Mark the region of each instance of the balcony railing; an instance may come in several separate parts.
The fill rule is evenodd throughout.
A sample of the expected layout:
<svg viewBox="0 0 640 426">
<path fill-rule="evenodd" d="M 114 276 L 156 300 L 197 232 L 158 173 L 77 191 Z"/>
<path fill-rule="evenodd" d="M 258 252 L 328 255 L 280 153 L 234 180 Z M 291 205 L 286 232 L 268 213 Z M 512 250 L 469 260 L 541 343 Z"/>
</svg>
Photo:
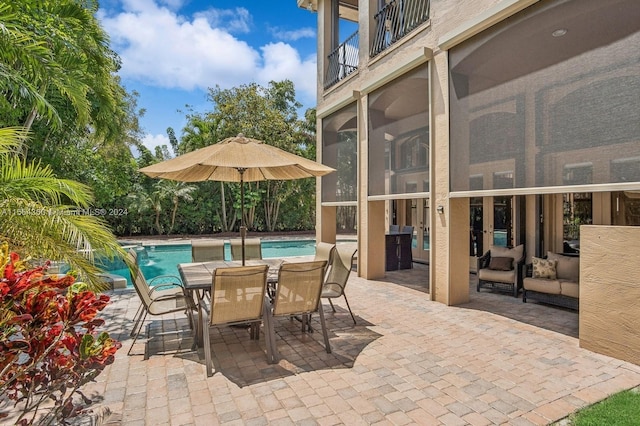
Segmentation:
<svg viewBox="0 0 640 426">
<path fill-rule="evenodd" d="M 386 49 L 406 35 L 422 23 L 429 19 L 430 0 L 393 0 L 382 8 L 374 17 L 376 31 L 371 48 L 370 55 L 372 58 Z"/>
<path fill-rule="evenodd" d="M 326 75 L 324 81 L 324 88 L 326 89 L 334 85 L 354 72 L 358 70 L 359 35 L 357 30 L 328 55 L 328 66 Z"/>
</svg>

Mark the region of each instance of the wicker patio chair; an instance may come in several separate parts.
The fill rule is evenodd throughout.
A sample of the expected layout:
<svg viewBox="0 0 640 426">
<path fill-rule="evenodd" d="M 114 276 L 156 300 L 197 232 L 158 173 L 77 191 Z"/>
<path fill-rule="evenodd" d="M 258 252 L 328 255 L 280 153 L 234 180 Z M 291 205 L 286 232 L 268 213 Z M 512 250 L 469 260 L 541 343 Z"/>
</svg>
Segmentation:
<svg viewBox="0 0 640 426">
<path fill-rule="evenodd" d="M 334 313 L 336 312 L 335 308 L 332 302 L 334 298 L 344 297 L 348 309 L 355 325 L 356 321 L 355 317 L 351 309 L 345 293 L 345 289 L 352 269 L 354 265 L 357 249 L 351 249 L 344 247 L 336 246 L 335 252 L 331 263 L 328 268 L 328 273 L 323 286 L 321 297 L 328 299 Z"/>
<path fill-rule="evenodd" d="M 326 353 L 331 353 L 331 349 L 326 328 L 324 313 L 320 302 L 326 264 L 326 260 L 281 264 L 275 296 L 268 307 L 266 319 L 268 330 L 267 335 L 271 342 L 272 355 L 268 362 L 275 363 L 279 361 L 279 355 L 275 338 L 275 317 L 286 317 L 299 316 L 303 323 L 303 330 L 312 331 L 308 323 L 311 313 L 318 312 L 324 339 Z"/>
<path fill-rule="evenodd" d="M 193 329 L 194 325 L 194 321 L 192 311 L 195 310 L 195 304 L 189 295 L 185 292 L 179 277 L 165 275 L 156 277 L 148 282 L 147 281 L 137 263 L 137 253 L 131 249 L 127 255 L 126 261 L 130 270 L 133 286 L 141 302 L 140 306 L 134 317 L 134 325 L 129 337 L 135 337 L 128 352 L 129 355 L 139 335 L 147 315 L 150 314 L 156 316 L 176 312 L 185 311 L 188 317 L 190 328 Z M 155 281 L 166 280 L 171 280 L 154 285 Z"/>
<path fill-rule="evenodd" d="M 206 365 L 206 373 L 209 378 L 213 373 L 212 369 L 211 348 L 209 333 L 209 328 L 241 324 L 250 324 L 250 339 L 259 340 L 259 328 L 266 308 L 265 299 L 267 280 L 268 265 L 252 266 L 217 268 L 213 276 L 210 305 L 208 305 L 200 298 L 199 303 L 202 308 L 201 317 L 202 325 L 207 325 L 203 332 L 203 341 Z M 272 359 L 270 341 L 267 339 L 267 358 Z"/>
<path fill-rule="evenodd" d="M 262 259 L 261 242 L 260 238 L 245 238 L 245 260 L 256 259 Z M 242 239 L 230 239 L 231 250 L 231 254 L 232 260 L 242 260 Z"/>
<path fill-rule="evenodd" d="M 207 239 L 205 240 L 192 240 L 192 262 L 205 262 L 210 261 L 225 260 L 224 245 L 224 240 Z"/>
</svg>

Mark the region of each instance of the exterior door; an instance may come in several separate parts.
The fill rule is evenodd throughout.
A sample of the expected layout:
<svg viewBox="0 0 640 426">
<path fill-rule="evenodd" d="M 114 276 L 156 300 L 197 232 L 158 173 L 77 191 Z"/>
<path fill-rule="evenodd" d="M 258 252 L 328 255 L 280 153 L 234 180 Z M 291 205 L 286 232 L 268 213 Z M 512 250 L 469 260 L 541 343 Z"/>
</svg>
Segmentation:
<svg viewBox="0 0 640 426">
<path fill-rule="evenodd" d="M 470 256 L 482 256 L 492 245 L 504 247 L 513 246 L 513 196 L 501 196 L 499 197 L 475 197 L 470 200 Z"/>
<path fill-rule="evenodd" d="M 495 246 L 505 247 L 509 246 L 513 246 L 512 238 L 513 234 L 512 205 L 513 196 L 502 196 L 500 197 L 493 197 L 493 222 L 491 244 Z"/>
<path fill-rule="evenodd" d="M 411 224 L 413 227 L 412 252 L 413 260 L 423 263 L 428 263 L 429 259 L 430 240 L 429 205 L 429 199 L 425 198 L 411 200 Z"/>
</svg>

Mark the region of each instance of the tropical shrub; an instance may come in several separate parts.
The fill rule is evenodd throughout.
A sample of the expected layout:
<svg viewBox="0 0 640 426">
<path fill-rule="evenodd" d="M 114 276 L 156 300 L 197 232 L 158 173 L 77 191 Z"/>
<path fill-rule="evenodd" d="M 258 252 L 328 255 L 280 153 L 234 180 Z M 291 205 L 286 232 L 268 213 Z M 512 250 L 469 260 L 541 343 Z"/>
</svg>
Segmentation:
<svg viewBox="0 0 640 426">
<path fill-rule="evenodd" d="M 109 297 L 103 294 L 98 295 L 88 289 L 87 284 L 76 282 L 72 275 L 46 275 L 48 264 L 30 269 L 15 253 L 9 253 L 8 246 L 5 242 L 0 248 L 0 395 L 14 403 L 14 412 L 18 412 L 15 423 L 20 425 L 39 424 L 64 424 L 66 420 L 86 412 L 92 401 L 79 390 L 83 385 L 95 379 L 105 367 L 113 362 L 115 353 L 121 346 L 120 342 L 113 340 L 107 333 L 96 330 L 105 322 L 96 316 L 109 302 Z M 10 412 L 0 412 L 0 419 L 8 417 Z"/>
</svg>

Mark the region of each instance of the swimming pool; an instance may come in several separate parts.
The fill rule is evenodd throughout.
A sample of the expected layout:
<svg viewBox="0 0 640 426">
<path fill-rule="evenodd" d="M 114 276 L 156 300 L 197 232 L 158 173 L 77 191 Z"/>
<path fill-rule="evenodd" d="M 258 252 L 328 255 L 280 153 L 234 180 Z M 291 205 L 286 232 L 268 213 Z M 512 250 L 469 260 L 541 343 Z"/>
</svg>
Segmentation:
<svg viewBox="0 0 640 426">
<path fill-rule="evenodd" d="M 177 269 L 177 264 L 191 262 L 191 244 L 159 244 L 157 245 L 141 245 L 133 246 L 138 253 L 139 264 L 142 272 L 148 281 L 160 275 L 172 275 L 179 276 Z M 315 240 L 287 240 L 277 241 L 261 241 L 262 254 L 264 258 L 276 258 L 311 255 L 315 255 Z M 131 280 L 129 271 L 122 260 L 104 261 L 100 265 L 107 273 L 119 275 L 127 279 L 127 285 L 131 287 Z M 225 259 L 231 259 L 230 243 L 225 241 Z"/>
</svg>

